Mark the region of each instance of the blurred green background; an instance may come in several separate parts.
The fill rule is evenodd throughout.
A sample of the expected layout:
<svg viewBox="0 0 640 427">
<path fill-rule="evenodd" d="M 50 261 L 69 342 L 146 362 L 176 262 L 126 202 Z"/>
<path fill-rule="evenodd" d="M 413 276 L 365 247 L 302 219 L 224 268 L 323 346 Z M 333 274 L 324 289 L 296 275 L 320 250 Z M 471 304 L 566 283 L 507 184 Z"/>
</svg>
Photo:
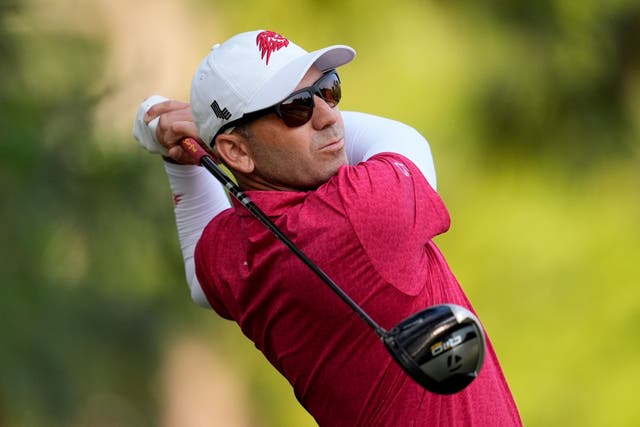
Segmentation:
<svg viewBox="0 0 640 427">
<path fill-rule="evenodd" d="M 160 160 L 140 150 L 130 133 L 138 103 L 154 92 L 186 101 L 192 73 L 211 45 L 242 31 L 263 28 L 277 30 L 310 50 L 336 43 L 351 44 L 358 52 L 357 60 L 340 71 L 344 86 L 343 108 L 389 116 L 411 124 L 428 137 L 437 165 L 439 190 L 452 212 L 452 230 L 437 240 L 488 329 L 526 426 L 637 426 L 640 422 L 636 391 L 640 372 L 640 223 L 640 4 L 636 0 L 444 1 L 303 0 L 242 1 L 0 0 L 0 238 L 0 427 L 73 426 L 226 426 L 285 427 L 315 425 L 299 406 L 285 382 L 277 376 L 235 326 L 191 304 L 184 281 L 170 195 Z"/>
</svg>

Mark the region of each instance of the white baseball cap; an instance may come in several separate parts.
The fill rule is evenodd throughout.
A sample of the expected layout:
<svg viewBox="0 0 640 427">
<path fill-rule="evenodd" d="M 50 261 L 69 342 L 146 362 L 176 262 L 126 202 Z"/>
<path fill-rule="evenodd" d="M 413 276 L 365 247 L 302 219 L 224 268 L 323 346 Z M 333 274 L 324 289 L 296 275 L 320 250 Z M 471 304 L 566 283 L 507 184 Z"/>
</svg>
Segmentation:
<svg viewBox="0 0 640 427">
<path fill-rule="evenodd" d="M 356 51 L 349 46 L 335 45 L 311 52 L 308 52 L 274 31 L 257 30 L 236 35 L 223 43 L 215 45 L 197 68 L 192 82 L 190 100 L 195 122 L 202 140 L 210 144 L 222 126 L 233 121 L 240 119 L 244 114 L 261 110 L 276 104 L 291 94 L 309 69 L 315 64 L 322 73 L 353 61 Z"/>
</svg>

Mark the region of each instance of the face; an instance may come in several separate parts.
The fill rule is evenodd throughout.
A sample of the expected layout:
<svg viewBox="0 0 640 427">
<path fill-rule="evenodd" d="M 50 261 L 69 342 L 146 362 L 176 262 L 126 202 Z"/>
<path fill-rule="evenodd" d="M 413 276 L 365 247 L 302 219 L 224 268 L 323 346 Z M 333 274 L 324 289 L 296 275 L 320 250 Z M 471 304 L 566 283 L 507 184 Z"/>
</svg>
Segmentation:
<svg viewBox="0 0 640 427">
<path fill-rule="evenodd" d="M 253 162 L 253 171 L 245 177 L 248 182 L 243 183 L 246 188 L 291 191 L 307 190 L 316 188 L 335 175 L 340 167 L 347 164 L 344 142 L 344 126 L 341 115 L 337 107 L 332 108 L 322 99 L 315 94 L 314 99 L 315 105 L 311 119 L 302 126 L 291 128 L 286 126 L 282 120 L 273 113 L 249 123 L 250 138 L 247 139 L 249 152 Z M 295 90 L 310 86 L 323 75 L 317 68 L 313 67 L 306 74 Z"/>
</svg>

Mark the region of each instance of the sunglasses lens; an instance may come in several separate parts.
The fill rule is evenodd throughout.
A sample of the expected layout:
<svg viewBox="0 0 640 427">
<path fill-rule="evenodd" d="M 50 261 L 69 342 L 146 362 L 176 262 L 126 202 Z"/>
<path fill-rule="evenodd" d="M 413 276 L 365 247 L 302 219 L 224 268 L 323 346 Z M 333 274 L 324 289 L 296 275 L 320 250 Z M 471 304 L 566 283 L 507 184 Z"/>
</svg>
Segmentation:
<svg viewBox="0 0 640 427">
<path fill-rule="evenodd" d="M 313 114 L 314 104 L 313 96 L 318 95 L 333 109 L 339 102 L 341 97 L 341 89 L 339 77 L 334 71 L 325 75 L 312 86 L 308 88 L 302 89 L 291 96 L 279 104 L 276 108 L 277 113 L 288 127 L 295 127 L 302 126 L 310 120 Z"/>
<path fill-rule="evenodd" d="M 312 96 L 309 92 L 302 92 L 292 96 L 281 103 L 279 108 L 281 117 L 285 124 L 289 127 L 296 127 L 304 124 L 309 121 L 313 113 L 314 104 Z"/>
<path fill-rule="evenodd" d="M 338 76 L 334 73 L 329 74 L 318 83 L 318 90 L 321 96 L 326 103 L 332 108 L 336 106 L 339 102 L 341 98 L 341 89 L 340 82 Z"/>
</svg>

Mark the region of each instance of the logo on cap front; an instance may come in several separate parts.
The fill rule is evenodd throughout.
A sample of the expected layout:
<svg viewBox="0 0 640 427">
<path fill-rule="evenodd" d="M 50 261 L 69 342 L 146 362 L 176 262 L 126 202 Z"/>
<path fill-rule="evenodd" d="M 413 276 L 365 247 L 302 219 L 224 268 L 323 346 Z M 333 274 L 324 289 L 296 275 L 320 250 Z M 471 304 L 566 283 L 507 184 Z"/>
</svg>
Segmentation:
<svg viewBox="0 0 640 427">
<path fill-rule="evenodd" d="M 256 39 L 256 43 L 261 53 L 261 59 L 265 59 L 267 66 L 269 63 L 270 57 L 272 53 L 280 49 L 289 45 L 289 40 L 284 37 L 283 36 L 272 31 L 263 31 L 258 34 Z"/>
</svg>

